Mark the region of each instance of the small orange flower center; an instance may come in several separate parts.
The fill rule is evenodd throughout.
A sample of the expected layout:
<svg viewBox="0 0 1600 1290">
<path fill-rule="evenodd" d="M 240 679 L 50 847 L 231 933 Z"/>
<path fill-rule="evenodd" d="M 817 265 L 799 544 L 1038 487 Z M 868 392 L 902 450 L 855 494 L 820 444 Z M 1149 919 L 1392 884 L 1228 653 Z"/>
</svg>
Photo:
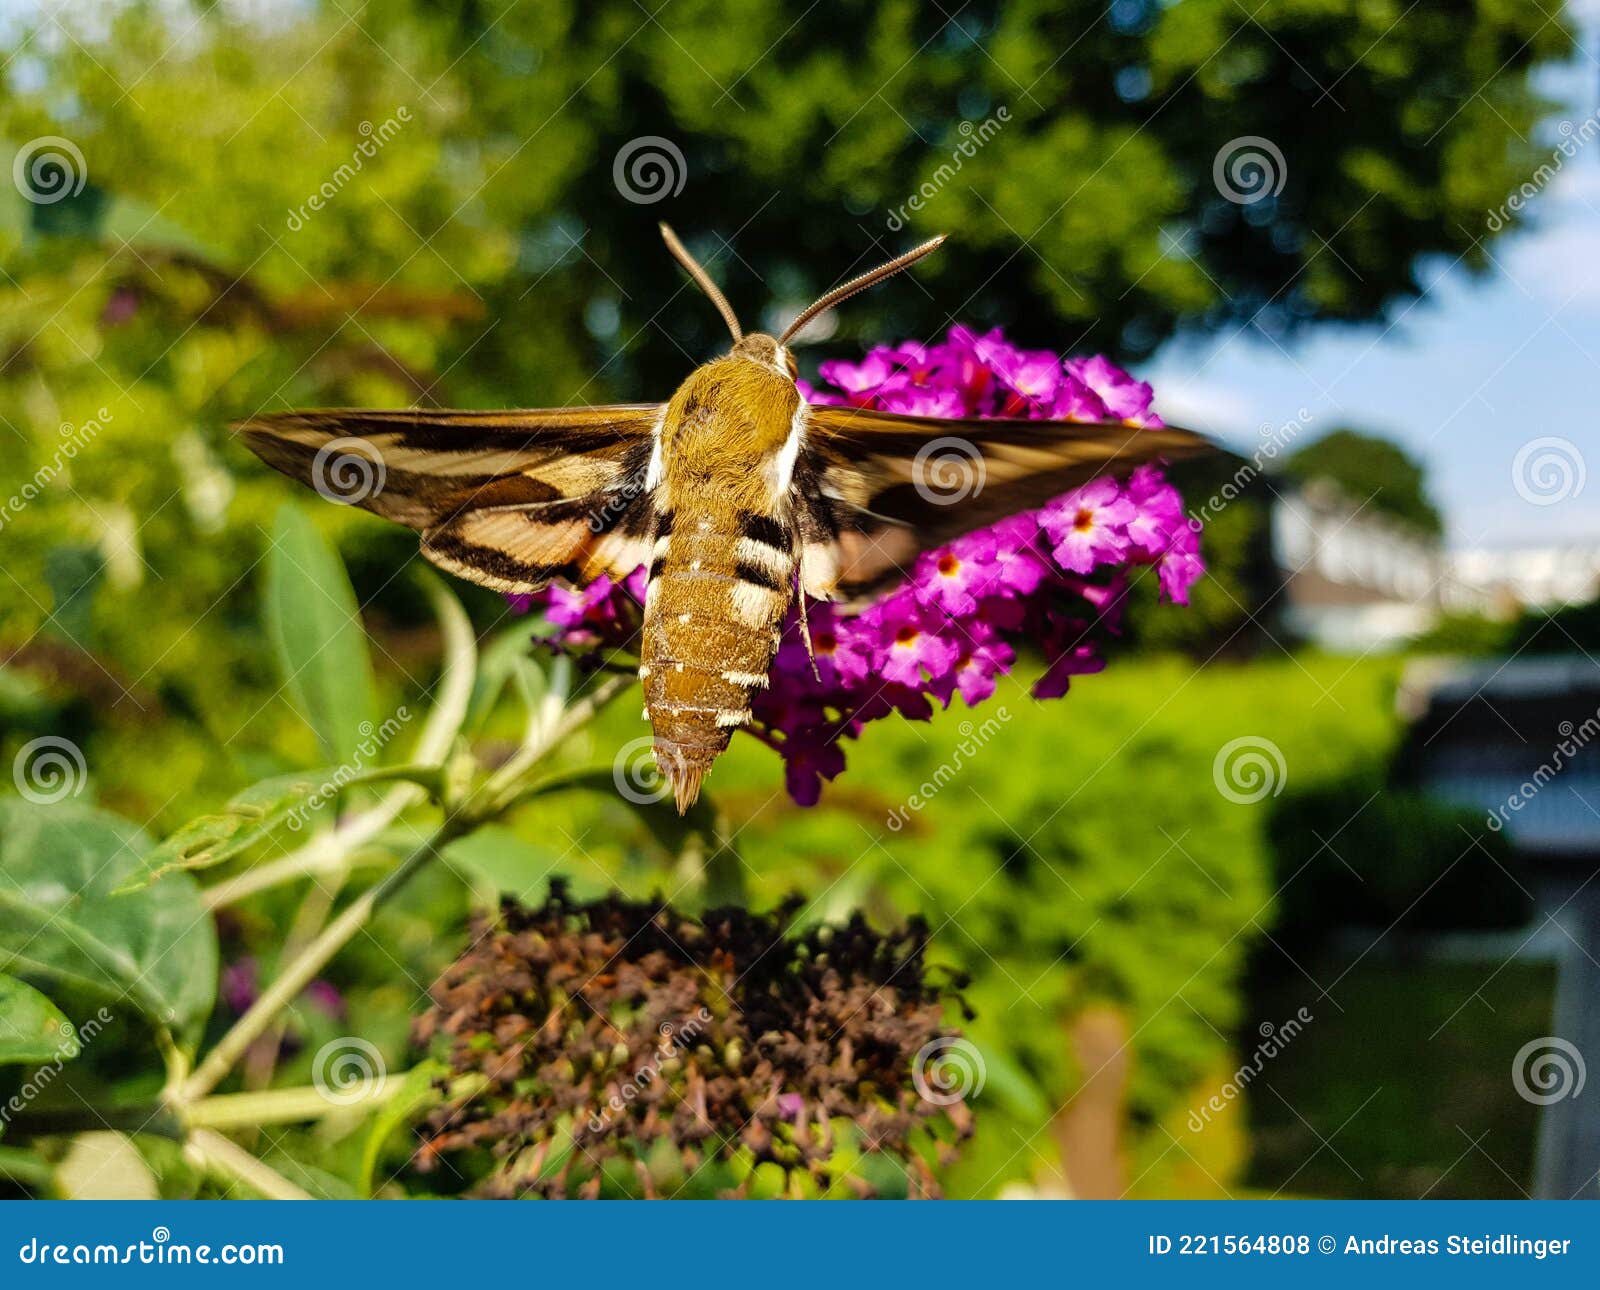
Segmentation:
<svg viewBox="0 0 1600 1290">
<path fill-rule="evenodd" d="M 1078 532 L 1085 532 L 1093 528 L 1094 516 L 1094 510 L 1087 508 L 1080 508 L 1075 516 L 1074 527 Z"/>
<path fill-rule="evenodd" d="M 909 645 L 916 640 L 920 633 L 916 627 L 908 624 L 899 628 L 894 642 L 898 645 Z"/>
<path fill-rule="evenodd" d="M 938 571 L 942 576 L 951 577 L 958 573 L 961 567 L 961 561 L 950 552 L 946 552 L 941 557 L 937 566 Z"/>
</svg>

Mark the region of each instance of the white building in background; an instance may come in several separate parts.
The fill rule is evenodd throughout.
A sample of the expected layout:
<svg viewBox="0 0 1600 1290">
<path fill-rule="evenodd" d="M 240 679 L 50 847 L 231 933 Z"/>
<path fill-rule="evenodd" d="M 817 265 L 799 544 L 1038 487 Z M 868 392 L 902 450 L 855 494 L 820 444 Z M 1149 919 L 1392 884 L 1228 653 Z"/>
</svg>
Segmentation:
<svg viewBox="0 0 1600 1290">
<path fill-rule="evenodd" d="M 1284 620 L 1291 630 L 1331 650 L 1360 652 L 1397 643 L 1426 630 L 1439 616 L 1440 545 L 1405 525 L 1353 503 L 1332 486 L 1315 483 L 1279 493 L 1271 514 L 1273 559 L 1284 580 Z"/>
<path fill-rule="evenodd" d="M 1395 647 L 1430 628 L 1446 612 L 1510 618 L 1527 606 L 1548 608 L 1590 600 L 1600 593 L 1600 543 L 1557 547 L 1449 551 L 1436 539 L 1350 500 L 1333 485 L 1317 483 L 1278 491 L 1271 510 L 1272 555 L 1284 582 L 1284 618 L 1290 629 L 1335 652 L 1360 652 Z"/>
<path fill-rule="evenodd" d="M 1447 554 L 1451 588 L 1490 615 L 1510 614 L 1525 606 L 1547 607 L 1588 602 L 1600 591 L 1600 542 L 1583 545 L 1523 547 L 1455 551 Z"/>
</svg>

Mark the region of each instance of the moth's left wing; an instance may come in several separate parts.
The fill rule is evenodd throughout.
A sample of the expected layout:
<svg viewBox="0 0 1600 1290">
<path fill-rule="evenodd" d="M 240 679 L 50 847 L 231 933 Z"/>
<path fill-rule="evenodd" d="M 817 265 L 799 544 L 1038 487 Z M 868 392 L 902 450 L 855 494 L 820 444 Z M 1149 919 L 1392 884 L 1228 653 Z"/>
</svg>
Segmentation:
<svg viewBox="0 0 1600 1290">
<path fill-rule="evenodd" d="M 606 573 L 621 578 L 649 560 L 655 517 L 645 482 L 654 431 L 665 409 L 660 403 L 561 409 L 497 411 L 385 410 L 330 410 L 261 415 L 235 426 L 250 447 L 270 465 L 334 501 L 358 506 L 421 532 L 423 554 L 435 564 L 469 580 L 507 592 L 530 593 L 558 576 L 580 584 Z"/>
<path fill-rule="evenodd" d="M 1203 435 L 1172 427 L 1149 429 L 1124 424 L 999 418 L 950 419 L 913 416 L 860 408 L 816 405 L 807 408 L 805 447 L 795 475 L 811 594 L 820 594 L 832 579 L 836 594 L 848 598 L 863 595 L 907 575 L 917 553 L 1021 511 L 1033 509 L 1102 475 L 1124 476 L 1143 463 L 1196 456 L 1213 450 Z"/>
</svg>

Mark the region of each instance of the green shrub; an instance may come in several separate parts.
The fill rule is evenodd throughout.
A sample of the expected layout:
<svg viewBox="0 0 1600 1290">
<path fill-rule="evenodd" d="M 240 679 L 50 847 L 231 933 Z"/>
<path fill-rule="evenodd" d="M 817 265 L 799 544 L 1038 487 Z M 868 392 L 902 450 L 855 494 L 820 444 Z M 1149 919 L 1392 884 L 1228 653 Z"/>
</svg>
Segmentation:
<svg viewBox="0 0 1600 1290">
<path fill-rule="evenodd" d="M 1479 813 L 1434 802 L 1414 792 L 1386 790 L 1379 778 L 1362 776 L 1286 796 L 1274 810 L 1269 827 L 1275 873 L 1284 889 L 1279 924 L 1287 938 L 1310 941 L 1342 926 L 1423 930 L 1476 930 L 1515 927 L 1527 922 L 1532 902 L 1510 842 L 1503 834 L 1485 833 Z"/>
</svg>

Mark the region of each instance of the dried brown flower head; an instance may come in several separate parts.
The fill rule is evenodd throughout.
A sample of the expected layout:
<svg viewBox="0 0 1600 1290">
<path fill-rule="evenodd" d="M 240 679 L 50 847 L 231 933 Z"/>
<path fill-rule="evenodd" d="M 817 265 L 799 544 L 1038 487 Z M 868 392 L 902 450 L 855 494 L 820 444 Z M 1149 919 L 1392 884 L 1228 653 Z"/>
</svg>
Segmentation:
<svg viewBox="0 0 1600 1290">
<path fill-rule="evenodd" d="M 733 1193 L 826 1191 L 836 1178 L 860 1194 L 874 1194 L 871 1182 L 839 1160 L 897 1161 L 909 1195 L 937 1195 L 929 1155 L 945 1159 L 971 1130 L 969 1109 L 916 1065 L 957 1034 L 943 1025 L 944 1001 L 960 983 L 934 986 L 923 961 L 928 929 L 919 919 L 888 935 L 873 931 L 858 913 L 846 924 L 791 931 L 798 897 L 765 916 L 727 907 L 694 919 L 658 901 L 632 902 L 617 896 L 578 904 L 558 880 L 542 908 L 503 905 L 498 923 L 479 920 L 471 948 L 443 974 L 415 1031 L 420 1042 L 447 1049 L 446 1099 L 427 1119 L 418 1164 L 435 1168 L 445 1155 L 487 1195 L 689 1194 L 713 1177 Z"/>
</svg>

